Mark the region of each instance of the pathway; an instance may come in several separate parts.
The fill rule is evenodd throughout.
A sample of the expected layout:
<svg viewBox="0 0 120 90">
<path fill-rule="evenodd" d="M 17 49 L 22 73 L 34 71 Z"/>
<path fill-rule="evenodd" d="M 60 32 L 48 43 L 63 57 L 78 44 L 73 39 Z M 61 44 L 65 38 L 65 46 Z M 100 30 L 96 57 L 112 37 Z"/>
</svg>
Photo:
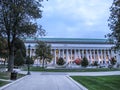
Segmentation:
<svg viewBox="0 0 120 90">
<path fill-rule="evenodd" d="M 16 83 L 10 85 L 5 88 L 1 90 L 83 90 L 80 88 L 81 87 L 76 84 L 65 75 L 42 75 L 39 73 L 35 73 L 33 74 L 28 76 L 21 80 L 16 82 Z"/>
</svg>

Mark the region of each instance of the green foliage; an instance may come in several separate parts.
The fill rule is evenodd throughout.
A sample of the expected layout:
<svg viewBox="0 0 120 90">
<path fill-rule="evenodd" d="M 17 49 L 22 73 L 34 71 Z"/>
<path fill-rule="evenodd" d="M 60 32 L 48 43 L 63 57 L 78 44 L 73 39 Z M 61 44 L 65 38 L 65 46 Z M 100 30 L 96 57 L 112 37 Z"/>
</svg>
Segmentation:
<svg viewBox="0 0 120 90">
<path fill-rule="evenodd" d="M 34 63 L 33 59 L 28 56 L 26 58 L 26 62 L 24 63 L 29 64 L 33 64 Z"/>
<path fill-rule="evenodd" d="M 42 41 L 38 41 L 36 47 L 35 55 L 36 53 L 36 58 L 37 58 L 41 57 L 39 58 L 43 60 L 43 68 L 44 66 L 44 62 L 45 60 L 49 62 L 51 61 L 49 60 L 52 60 L 51 50 L 51 46 L 46 43 Z"/>
<path fill-rule="evenodd" d="M 18 38 L 16 38 L 15 41 L 14 45 L 15 43 L 15 50 L 14 48 L 16 54 L 17 50 L 20 50 L 23 57 L 26 57 L 26 48 L 24 42 Z"/>
<path fill-rule="evenodd" d="M 110 41 L 112 41 L 112 43 L 113 43 L 117 46 L 113 47 L 116 49 L 120 49 L 120 0 L 114 0 L 110 9 L 110 13 L 111 11 L 110 16 L 108 21 L 109 21 L 108 27 L 109 25 L 110 29 L 112 32 L 107 35 L 108 36 Z"/>
<path fill-rule="evenodd" d="M 112 65 L 115 65 L 117 61 L 113 56 L 110 61 Z"/>
<path fill-rule="evenodd" d="M 111 75 L 113 76 L 70 76 L 79 83 L 86 87 L 88 90 L 118 90 L 120 87 L 119 82 L 120 84 L 120 76 L 118 75 L 119 76 L 115 75 Z"/>
<path fill-rule="evenodd" d="M 96 66 L 98 66 L 98 61 L 95 61 L 93 65 Z"/>
<path fill-rule="evenodd" d="M 17 38 L 30 36 L 34 36 L 40 32 L 42 31 L 42 29 L 38 27 L 41 27 L 36 24 L 38 23 L 33 22 L 33 21 L 42 17 L 42 13 L 41 8 L 42 7 L 41 2 L 44 0 L 0 0 L 0 35 L 4 37 L 5 38 L 6 38 L 8 46 L 9 57 L 8 62 L 8 71 L 12 71 L 13 70 L 14 56 L 14 47 L 15 39 Z"/>
<path fill-rule="evenodd" d="M 7 40 L 4 38 L 0 36 L 0 57 L 5 58 L 9 57 L 8 56 L 8 49 Z"/>
<path fill-rule="evenodd" d="M 64 59 L 61 57 L 57 60 L 57 64 L 60 65 L 64 65 L 65 63 Z"/>
<path fill-rule="evenodd" d="M 25 60 L 23 56 L 22 55 L 21 50 L 17 50 L 14 61 L 14 65 L 17 66 L 22 66 L 25 62 Z"/>
<path fill-rule="evenodd" d="M 87 67 L 88 65 L 88 60 L 85 56 L 82 60 L 81 64 L 83 67 Z"/>
</svg>

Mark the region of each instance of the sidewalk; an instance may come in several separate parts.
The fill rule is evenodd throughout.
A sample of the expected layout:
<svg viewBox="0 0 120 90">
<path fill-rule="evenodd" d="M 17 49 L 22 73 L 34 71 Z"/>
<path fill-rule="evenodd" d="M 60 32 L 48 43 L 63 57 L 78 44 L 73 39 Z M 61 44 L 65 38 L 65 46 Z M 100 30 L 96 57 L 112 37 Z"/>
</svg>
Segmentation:
<svg viewBox="0 0 120 90">
<path fill-rule="evenodd" d="M 80 86 L 75 83 L 68 78 L 67 77 L 66 75 L 40 75 L 39 73 L 35 73 L 31 75 L 29 75 L 25 78 L 24 79 L 19 81 L 15 83 L 10 85 L 11 86 L 7 86 L 6 88 L 0 89 L 3 90 L 83 90 Z"/>
<path fill-rule="evenodd" d="M 88 90 L 85 87 L 79 84 L 69 77 L 70 76 L 99 76 L 114 75 L 120 75 L 120 71 L 111 71 L 109 72 L 31 72 L 31 75 L 26 76 L 22 79 L 17 81 L 12 82 L 13 84 L 8 85 L 5 87 L 1 89 L 0 90 Z M 25 74 L 28 72 L 24 71 L 19 71 L 19 73 L 23 73 Z"/>
</svg>

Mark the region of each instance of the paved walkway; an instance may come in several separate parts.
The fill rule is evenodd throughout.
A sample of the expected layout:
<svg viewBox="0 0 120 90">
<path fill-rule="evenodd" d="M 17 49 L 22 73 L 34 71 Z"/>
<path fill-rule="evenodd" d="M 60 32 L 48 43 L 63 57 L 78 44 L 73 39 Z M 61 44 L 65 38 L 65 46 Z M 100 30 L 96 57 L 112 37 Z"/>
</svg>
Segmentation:
<svg viewBox="0 0 120 90">
<path fill-rule="evenodd" d="M 68 78 L 67 77 L 66 75 L 41 75 L 38 73 L 34 74 L 33 74 L 26 77 L 24 79 L 17 82 L 1 90 L 82 90 L 81 88 Z"/>
<path fill-rule="evenodd" d="M 68 76 L 76 76 L 74 75 L 81 76 L 98 76 L 113 75 L 120 75 L 120 71 L 112 71 L 110 72 L 68 72 L 70 73 L 65 72 L 59 73 L 61 72 L 31 72 L 31 75 L 26 76 L 24 77 L 20 80 L 13 82 L 13 84 L 7 86 L 1 89 L 2 90 L 85 90 L 85 88 L 81 85 L 77 83 Z M 20 72 L 25 74 L 28 73 L 24 71 Z"/>
</svg>

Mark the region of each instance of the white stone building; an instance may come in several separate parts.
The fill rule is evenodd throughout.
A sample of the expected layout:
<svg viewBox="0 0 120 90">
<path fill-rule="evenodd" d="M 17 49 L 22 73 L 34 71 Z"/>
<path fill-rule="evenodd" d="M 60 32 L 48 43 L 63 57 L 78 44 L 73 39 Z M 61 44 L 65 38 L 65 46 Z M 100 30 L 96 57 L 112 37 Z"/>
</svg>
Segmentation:
<svg viewBox="0 0 120 90">
<path fill-rule="evenodd" d="M 54 65 L 56 65 L 56 61 L 57 61 L 59 57 L 63 57 L 66 62 L 69 63 L 77 59 L 77 58 L 81 58 L 80 59 L 84 57 L 88 57 L 87 58 L 89 62 L 89 64 L 94 63 L 92 62 L 97 61 L 99 63 L 107 64 L 112 57 L 114 57 L 119 60 L 119 58 L 115 51 L 114 51 L 110 48 L 114 45 L 110 43 L 105 39 L 92 39 L 76 38 L 39 38 L 38 40 L 44 41 L 49 44 L 51 44 L 51 52 L 53 56 L 52 62 L 50 62 Z M 35 47 L 36 43 L 35 39 L 31 38 L 30 39 L 26 39 L 25 42 L 26 47 L 28 50 L 28 45 L 32 46 L 31 47 L 30 51 L 30 55 L 33 56 L 35 55 Z M 35 62 L 38 64 L 40 64 L 40 62 L 38 61 Z"/>
</svg>

